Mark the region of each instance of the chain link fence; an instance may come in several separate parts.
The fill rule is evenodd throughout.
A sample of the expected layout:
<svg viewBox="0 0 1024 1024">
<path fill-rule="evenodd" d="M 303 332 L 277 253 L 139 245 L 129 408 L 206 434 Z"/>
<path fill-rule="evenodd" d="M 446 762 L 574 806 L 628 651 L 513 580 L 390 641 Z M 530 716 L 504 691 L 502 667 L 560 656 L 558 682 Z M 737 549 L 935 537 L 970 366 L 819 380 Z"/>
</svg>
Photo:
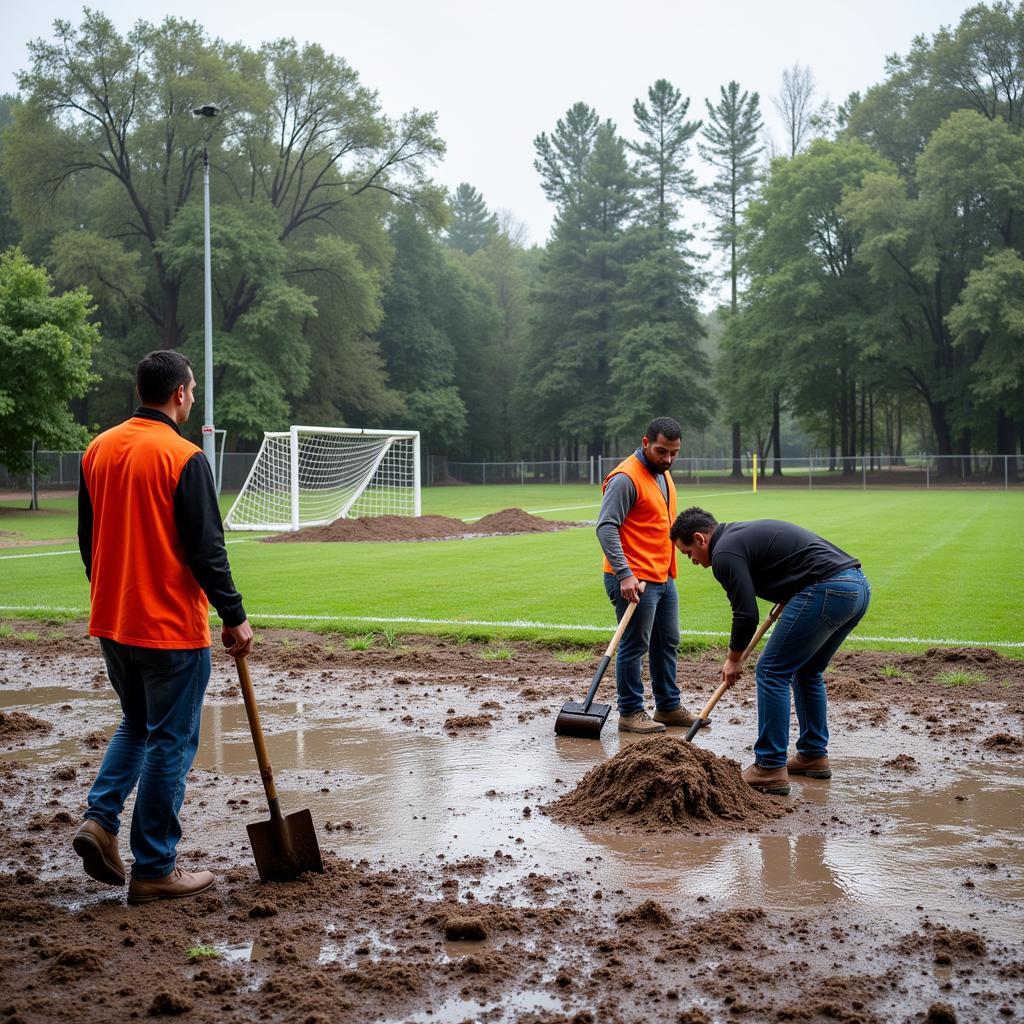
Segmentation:
<svg viewBox="0 0 1024 1024">
<path fill-rule="evenodd" d="M 773 458 L 758 466 L 758 487 L 851 488 L 887 488 L 980 487 L 1010 489 L 1024 487 L 1024 456 L 997 455 L 943 456 L 922 453 L 897 457 L 879 455 L 842 458 L 811 454 L 803 458 L 782 458 L 777 465 Z M 524 460 L 500 462 L 464 462 L 433 455 L 424 459 L 423 486 L 522 484 L 597 484 L 626 456 L 609 456 L 578 460 Z M 678 486 L 752 486 L 753 458 L 744 454 L 736 476 L 731 458 L 679 457 L 672 468 L 672 476 Z M 72 492 L 77 490 L 82 452 L 41 452 L 36 452 L 37 480 L 40 488 Z M 223 453 L 221 469 L 221 491 L 233 494 L 241 489 L 256 458 L 256 453 Z M 0 465 L 0 492 L 29 492 L 31 485 L 29 473 L 13 474 Z"/>
</svg>

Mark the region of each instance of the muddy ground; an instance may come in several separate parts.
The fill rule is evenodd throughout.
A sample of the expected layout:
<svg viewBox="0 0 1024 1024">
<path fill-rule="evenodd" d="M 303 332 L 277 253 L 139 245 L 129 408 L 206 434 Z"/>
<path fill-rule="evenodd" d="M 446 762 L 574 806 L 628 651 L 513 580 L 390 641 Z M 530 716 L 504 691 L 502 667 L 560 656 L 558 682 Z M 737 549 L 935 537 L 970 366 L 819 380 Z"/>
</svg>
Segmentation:
<svg viewBox="0 0 1024 1024">
<path fill-rule="evenodd" d="M 82 625 L 13 624 L 35 639 L 0 639 L 0 1022 L 98 1021 L 174 1016 L 186 1021 L 426 1022 L 998 1021 L 1024 1015 L 1024 860 L 1019 841 L 1024 779 L 1024 663 L 984 650 L 937 650 L 921 655 L 841 651 L 828 675 L 834 780 L 794 780 L 777 812 L 665 821 L 642 813 L 587 825 L 561 824 L 546 808 L 573 792 L 585 774 L 641 740 L 616 733 L 614 711 L 599 742 L 553 736 L 553 720 L 563 700 L 580 699 L 601 652 L 511 644 L 485 646 L 412 636 L 352 651 L 342 636 L 263 630 L 251 664 L 285 810 L 312 809 L 327 873 L 276 886 L 259 884 L 243 824 L 267 817 L 230 660 L 216 657 L 200 748 L 183 811 L 182 866 L 214 869 L 217 887 L 192 901 L 127 908 L 123 892 L 85 878 L 69 844 L 117 712 L 98 654 Z M 725 696 L 697 742 L 717 766 L 749 763 L 755 714 L 750 681 Z M 681 663 L 683 699 L 697 707 L 714 687 L 718 651 Z M 614 702 L 606 679 L 598 699 Z M 128 861 L 126 816 L 121 851 Z"/>
</svg>

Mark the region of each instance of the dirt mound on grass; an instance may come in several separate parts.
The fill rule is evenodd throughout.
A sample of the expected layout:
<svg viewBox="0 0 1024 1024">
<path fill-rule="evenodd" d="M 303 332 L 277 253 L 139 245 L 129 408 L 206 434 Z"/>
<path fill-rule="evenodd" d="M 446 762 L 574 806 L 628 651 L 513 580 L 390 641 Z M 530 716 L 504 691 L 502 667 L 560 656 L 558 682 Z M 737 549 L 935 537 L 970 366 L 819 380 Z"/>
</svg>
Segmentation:
<svg viewBox="0 0 1024 1024">
<path fill-rule="evenodd" d="M 587 825 L 603 822 L 640 830 L 687 828 L 703 831 L 727 831 L 756 827 L 787 813 L 788 804 L 754 791 L 741 780 L 739 764 L 681 740 L 668 737 L 654 737 L 631 744 L 608 761 L 587 772 L 575 789 L 544 808 L 551 817 L 568 824 Z"/>
<path fill-rule="evenodd" d="M 295 532 L 282 533 L 264 538 L 267 543 L 294 542 L 385 542 L 454 539 L 483 535 L 502 535 L 520 533 L 550 532 L 579 526 L 578 523 L 542 519 L 518 508 L 510 508 L 486 516 L 474 523 L 466 523 L 458 519 L 437 515 L 413 517 L 391 515 L 338 520 L 325 526 L 308 528 Z"/>
</svg>

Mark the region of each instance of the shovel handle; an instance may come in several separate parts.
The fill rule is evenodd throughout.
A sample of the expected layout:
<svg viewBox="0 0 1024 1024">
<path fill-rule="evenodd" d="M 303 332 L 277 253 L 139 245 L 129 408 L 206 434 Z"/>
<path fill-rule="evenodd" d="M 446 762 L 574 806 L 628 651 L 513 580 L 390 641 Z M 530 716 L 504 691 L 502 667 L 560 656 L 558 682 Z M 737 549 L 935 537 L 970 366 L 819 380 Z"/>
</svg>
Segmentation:
<svg viewBox="0 0 1024 1024">
<path fill-rule="evenodd" d="M 624 633 L 636 610 L 638 602 L 629 602 L 608 645 L 596 670 L 582 708 L 582 714 L 588 713 L 596 695 L 598 687 Z M 645 587 L 645 581 L 640 581 L 639 589 L 642 594 Z"/>
<path fill-rule="evenodd" d="M 687 741 L 691 741 L 696 734 L 706 723 L 712 711 L 728 688 L 729 684 L 723 681 L 715 690 L 701 711 L 697 720 L 691 727 L 686 737 Z M 766 632 L 781 614 L 785 606 L 781 602 L 772 608 L 763 622 L 759 626 L 750 642 L 742 654 L 740 660 L 740 665 L 744 662 L 756 647 Z"/>
<path fill-rule="evenodd" d="M 279 818 L 281 814 L 272 770 L 261 724 L 253 686 L 246 657 L 243 656 L 235 659 L 246 712 L 256 753 L 257 761 L 268 801 L 272 818 Z"/>
</svg>

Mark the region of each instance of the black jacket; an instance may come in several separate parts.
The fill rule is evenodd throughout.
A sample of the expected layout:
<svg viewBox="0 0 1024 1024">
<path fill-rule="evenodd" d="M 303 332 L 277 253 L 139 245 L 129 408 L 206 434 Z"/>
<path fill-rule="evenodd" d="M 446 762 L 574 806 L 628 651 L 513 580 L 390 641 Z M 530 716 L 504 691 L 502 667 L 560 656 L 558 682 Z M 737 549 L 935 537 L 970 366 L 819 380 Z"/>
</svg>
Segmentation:
<svg viewBox="0 0 1024 1024">
<path fill-rule="evenodd" d="M 743 651 L 756 630 L 758 623 L 757 597 L 776 603 L 784 603 L 806 587 L 830 578 L 845 569 L 860 566 L 860 561 L 814 533 L 794 524 L 775 520 L 754 521 L 720 524 L 711 538 L 709 549 L 713 574 L 726 591 L 733 609 L 730 650 Z"/>
</svg>

